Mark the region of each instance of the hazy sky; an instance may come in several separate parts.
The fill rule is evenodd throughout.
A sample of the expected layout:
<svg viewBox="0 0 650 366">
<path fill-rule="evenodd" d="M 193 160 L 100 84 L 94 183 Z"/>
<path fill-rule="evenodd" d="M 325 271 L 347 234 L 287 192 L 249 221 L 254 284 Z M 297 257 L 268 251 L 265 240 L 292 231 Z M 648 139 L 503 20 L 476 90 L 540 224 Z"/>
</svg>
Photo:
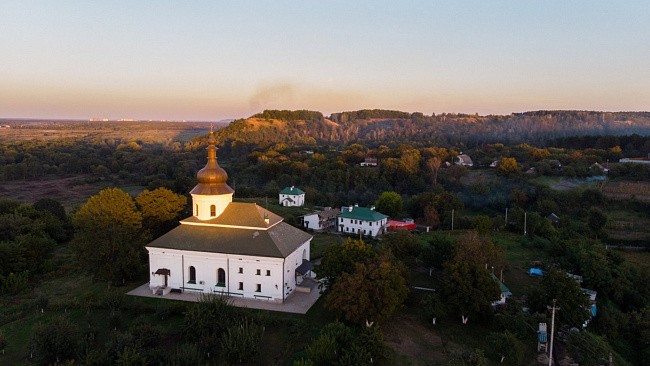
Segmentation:
<svg viewBox="0 0 650 366">
<path fill-rule="evenodd" d="M 95 117 L 159 119 L 216 120 L 248 116 L 264 109 L 312 109 L 325 113 L 370 108 L 431 112 L 502 113 L 541 109 L 650 110 L 650 1 L 577 0 L 377 1 L 263 1 L 179 1 L 0 0 L 0 117 L 90 118 Z"/>
</svg>

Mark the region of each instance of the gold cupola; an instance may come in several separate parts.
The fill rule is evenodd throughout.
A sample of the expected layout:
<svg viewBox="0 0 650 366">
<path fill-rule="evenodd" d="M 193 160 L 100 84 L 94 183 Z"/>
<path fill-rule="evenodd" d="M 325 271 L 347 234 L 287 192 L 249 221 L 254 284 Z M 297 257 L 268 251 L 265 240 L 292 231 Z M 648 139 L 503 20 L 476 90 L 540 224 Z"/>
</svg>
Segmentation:
<svg viewBox="0 0 650 366">
<path fill-rule="evenodd" d="M 215 145 L 215 140 L 214 133 L 211 128 L 207 146 L 208 156 L 206 165 L 197 174 L 198 183 L 190 192 L 193 202 L 193 208 L 194 216 L 200 220 L 209 220 L 218 217 L 232 201 L 234 190 L 226 184 L 228 176 L 225 170 L 218 165 L 217 158 L 217 149 Z"/>
</svg>

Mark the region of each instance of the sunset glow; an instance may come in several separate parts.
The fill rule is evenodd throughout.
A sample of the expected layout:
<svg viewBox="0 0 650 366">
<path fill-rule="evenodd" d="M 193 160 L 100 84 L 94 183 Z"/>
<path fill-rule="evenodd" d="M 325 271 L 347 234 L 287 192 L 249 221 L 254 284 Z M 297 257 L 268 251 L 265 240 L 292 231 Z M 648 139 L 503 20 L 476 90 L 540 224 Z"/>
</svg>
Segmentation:
<svg viewBox="0 0 650 366">
<path fill-rule="evenodd" d="M 246 117 L 265 109 L 311 109 L 325 113 L 370 108 L 431 112 L 503 113 L 540 109 L 623 110 L 650 110 L 650 26 L 650 3 L 646 1 L 441 1 L 359 1 L 268 1 L 207 2 L 199 1 L 5 1 L 0 6 L 0 117 L 69 118 L 115 118 L 209 120 Z"/>
</svg>

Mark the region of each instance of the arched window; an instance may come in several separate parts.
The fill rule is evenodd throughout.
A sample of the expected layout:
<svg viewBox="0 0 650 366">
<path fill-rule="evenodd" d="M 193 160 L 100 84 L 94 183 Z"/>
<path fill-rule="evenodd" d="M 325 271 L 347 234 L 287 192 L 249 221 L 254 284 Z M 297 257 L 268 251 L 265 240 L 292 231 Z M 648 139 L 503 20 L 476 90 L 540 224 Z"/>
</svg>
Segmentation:
<svg viewBox="0 0 650 366">
<path fill-rule="evenodd" d="M 216 207 L 215 205 L 211 205 L 210 208 L 210 214 L 212 217 L 216 216 Z"/>
<path fill-rule="evenodd" d="M 195 206 L 195 215 L 198 216 L 199 212 L 198 205 L 197 203 Z"/>
<path fill-rule="evenodd" d="M 226 281 L 225 276 L 225 271 L 223 268 L 219 268 L 217 272 L 217 286 L 224 287 L 225 287 L 225 283 Z"/>
<path fill-rule="evenodd" d="M 189 269 L 189 279 L 188 283 L 196 284 L 196 271 L 194 266 L 190 266 Z"/>
</svg>

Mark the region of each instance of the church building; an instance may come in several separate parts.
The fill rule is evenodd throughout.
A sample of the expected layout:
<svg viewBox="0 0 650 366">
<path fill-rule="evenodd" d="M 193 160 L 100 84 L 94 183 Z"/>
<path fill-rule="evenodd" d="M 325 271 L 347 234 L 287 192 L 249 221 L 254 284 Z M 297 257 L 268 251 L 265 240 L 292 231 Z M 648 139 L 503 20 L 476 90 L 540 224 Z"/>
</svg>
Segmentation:
<svg viewBox="0 0 650 366">
<path fill-rule="evenodd" d="M 156 294 L 165 295 L 171 292 L 181 292 L 218 293 L 241 297 L 283 302 L 311 271 L 310 254 L 310 244 L 312 236 L 284 222 L 283 218 L 253 203 L 232 202 L 234 191 L 227 183 L 227 173 L 218 165 L 214 134 L 211 130 L 209 140 L 207 165 L 197 173 L 198 184 L 191 190 L 193 216 L 180 221 L 180 225 L 147 245 L 149 256 L 150 277 L 149 288 Z"/>
</svg>

